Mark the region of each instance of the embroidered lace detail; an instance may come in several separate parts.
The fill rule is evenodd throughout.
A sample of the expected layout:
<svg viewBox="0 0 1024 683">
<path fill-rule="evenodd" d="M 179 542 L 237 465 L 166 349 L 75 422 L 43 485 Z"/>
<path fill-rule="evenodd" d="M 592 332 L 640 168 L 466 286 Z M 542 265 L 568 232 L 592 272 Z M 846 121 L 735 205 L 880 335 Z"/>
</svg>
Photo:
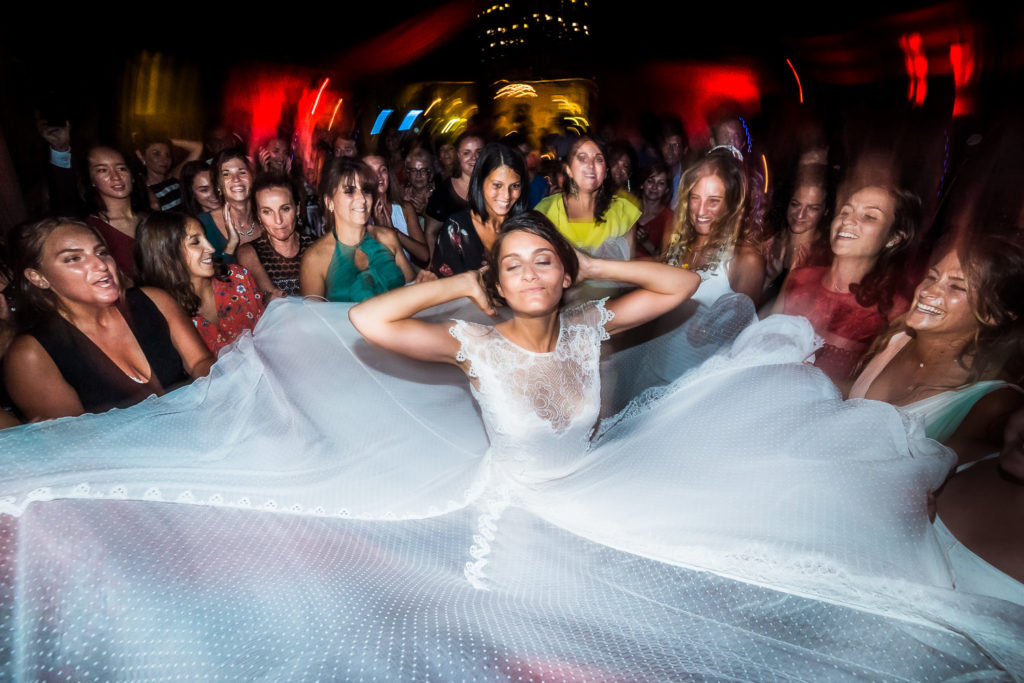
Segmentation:
<svg viewBox="0 0 1024 683">
<path fill-rule="evenodd" d="M 491 543 L 494 539 L 498 521 L 503 513 L 510 503 L 510 494 L 507 487 L 499 487 L 489 499 L 482 504 L 484 511 L 477 519 L 477 533 L 472 535 L 473 543 L 468 552 L 474 561 L 466 563 L 464 571 L 465 577 L 473 587 L 479 590 L 488 590 L 484 569 L 489 562 L 488 556 L 491 550 Z"/>
<path fill-rule="evenodd" d="M 561 326 L 555 349 L 548 353 L 536 353 L 521 348 L 504 337 L 492 327 L 457 320 L 449 331 L 461 344 L 455 359 L 467 365 L 467 374 L 478 381 L 473 383 L 474 394 L 486 416 L 485 422 L 492 431 L 492 446 L 495 434 L 522 435 L 524 423 L 534 417 L 546 424 L 556 435 L 564 435 L 580 419 L 598 407 L 600 342 L 610 338 L 604 326 L 614 317 L 603 299 L 564 310 L 560 316 Z M 592 427 L 593 417 L 587 427 Z"/>
</svg>

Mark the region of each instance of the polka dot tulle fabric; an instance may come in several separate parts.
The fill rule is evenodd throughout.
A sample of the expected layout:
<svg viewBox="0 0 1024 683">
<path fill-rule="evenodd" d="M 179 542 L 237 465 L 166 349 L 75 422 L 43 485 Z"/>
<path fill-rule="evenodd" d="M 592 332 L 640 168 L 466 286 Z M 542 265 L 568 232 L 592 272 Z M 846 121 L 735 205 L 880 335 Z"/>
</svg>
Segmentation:
<svg viewBox="0 0 1024 683">
<path fill-rule="evenodd" d="M 473 390 L 458 369 L 414 363 L 369 348 L 350 330 L 344 304 L 273 303 L 257 329 L 221 357 L 210 379 L 127 410 L 0 432 L 0 624 L 3 679 L 36 681 L 350 681 L 999 680 L 1024 675 L 1021 607 L 956 591 L 927 519 L 924 492 L 943 478 L 950 456 L 891 407 L 868 401 L 843 402 L 819 372 L 801 361 L 814 351 L 815 338 L 803 320 L 779 317 L 749 327 L 736 307 L 701 310 L 690 325 L 638 347 L 599 357 L 606 315 L 599 303 L 566 313 L 562 327 L 579 380 L 547 382 L 545 390 L 590 406 L 561 421 L 538 419 L 549 400 L 494 398 L 482 366 Z M 489 351 L 466 345 L 471 364 L 484 363 Z M 463 311 L 441 309 L 433 319 L 472 318 Z M 516 372 L 528 380 L 534 361 L 516 360 Z M 600 362 L 604 388 L 588 382 Z M 537 367 L 551 380 L 551 368 L 539 357 Z M 609 416 L 594 430 L 598 410 Z"/>
</svg>

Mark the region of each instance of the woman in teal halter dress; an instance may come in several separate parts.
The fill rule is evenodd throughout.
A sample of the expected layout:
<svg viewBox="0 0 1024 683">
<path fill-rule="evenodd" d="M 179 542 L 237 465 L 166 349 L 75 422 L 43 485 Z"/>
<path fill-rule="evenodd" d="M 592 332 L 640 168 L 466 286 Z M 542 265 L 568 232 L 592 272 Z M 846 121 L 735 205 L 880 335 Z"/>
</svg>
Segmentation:
<svg viewBox="0 0 1024 683">
<path fill-rule="evenodd" d="M 334 302 L 358 302 L 398 287 L 413 279 L 413 271 L 400 246 L 396 231 L 390 228 L 369 225 L 377 182 L 369 168 L 363 162 L 343 157 L 333 161 L 328 168 L 325 197 L 328 211 L 333 221 L 331 232 L 314 243 L 303 256 L 300 274 L 300 288 L 303 296 L 318 296 Z"/>
</svg>

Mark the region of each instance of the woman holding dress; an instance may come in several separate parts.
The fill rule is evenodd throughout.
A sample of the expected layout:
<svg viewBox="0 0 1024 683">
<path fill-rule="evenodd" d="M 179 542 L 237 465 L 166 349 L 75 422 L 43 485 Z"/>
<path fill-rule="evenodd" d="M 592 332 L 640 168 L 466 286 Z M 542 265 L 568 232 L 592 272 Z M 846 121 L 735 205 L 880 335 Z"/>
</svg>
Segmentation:
<svg viewBox="0 0 1024 683">
<path fill-rule="evenodd" d="M 805 320 L 780 315 L 758 323 L 725 353 L 659 395 L 647 395 L 592 437 L 604 335 L 680 302 L 698 284 L 695 274 L 657 264 L 582 260 L 581 273 L 637 283 L 640 289 L 615 301 L 559 310 L 563 288 L 572 281 L 573 255 L 545 223 L 538 232 L 511 230 L 499 245 L 489 289 L 508 302 L 513 318 L 496 326 L 471 305 L 456 313 L 450 304 L 407 318 L 424 307 L 467 295 L 489 311 L 487 288 L 471 273 L 390 292 L 352 308 L 357 325 L 399 353 L 372 349 L 349 323 L 349 308 L 289 298 L 274 305 L 253 337 L 246 336 L 214 366 L 211 381 L 105 419 L 0 432 L 0 511 L 17 532 L 17 545 L 0 535 L 1 585 L 14 599 L 8 635 L 16 680 L 71 662 L 92 679 L 176 674 L 195 679 L 214 670 L 251 678 L 254 671 L 294 680 L 523 678 L 764 680 L 857 678 L 934 679 L 996 668 L 1022 671 L 1017 615 L 956 594 L 942 583 L 945 566 L 926 515 L 924 488 L 948 469 L 948 451 L 924 438 L 912 439 L 893 408 L 870 400 L 846 406 L 819 371 L 801 362 L 813 349 L 813 333 Z M 51 638 L 55 612 L 77 627 L 65 637 Z M 75 429 L 75 453 L 48 452 Z M 744 411 L 745 430 L 723 406 Z M 851 466 L 836 449 L 858 453 Z M 400 354 L 441 361 L 423 365 Z"/>
<path fill-rule="evenodd" d="M 1024 520 L 1024 499 L 1020 494 L 1020 414 L 1012 422 L 1010 417 L 1024 405 L 1020 390 L 1004 381 L 1003 367 L 1006 360 L 1019 356 L 1024 335 L 1024 250 L 1009 239 L 983 235 L 964 240 L 960 249 L 942 249 L 917 288 L 909 312 L 876 342 L 874 352 L 850 391 L 850 398 L 870 398 L 899 406 L 902 411 L 924 418 L 926 434 L 952 448 L 958 455 L 960 467 L 938 497 L 939 516 L 935 526 L 951 557 L 960 589 L 1006 597 L 1024 605 L 1024 548 L 1016 521 Z"/>
<path fill-rule="evenodd" d="M 153 394 L 161 395 L 188 380 L 207 375 L 213 360 L 189 320 L 173 298 L 157 288 L 147 287 L 125 289 L 111 251 L 94 227 L 73 219 L 48 219 L 19 228 L 11 242 L 19 314 L 36 322 L 14 341 L 4 357 L 5 383 L 12 399 L 27 420 L 35 421 L 96 412 L 133 405 Z"/>
</svg>

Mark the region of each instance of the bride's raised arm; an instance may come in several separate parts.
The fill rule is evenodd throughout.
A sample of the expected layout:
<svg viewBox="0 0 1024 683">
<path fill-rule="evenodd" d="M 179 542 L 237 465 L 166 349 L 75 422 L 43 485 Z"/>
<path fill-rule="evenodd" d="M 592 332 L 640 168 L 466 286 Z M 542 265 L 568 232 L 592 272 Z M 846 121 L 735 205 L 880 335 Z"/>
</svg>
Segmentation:
<svg viewBox="0 0 1024 683">
<path fill-rule="evenodd" d="M 599 259 L 576 253 L 580 263 L 580 278 L 621 282 L 638 286 L 635 290 L 609 301 L 605 307 L 614 313 L 614 318 L 606 326 L 606 330 L 611 334 L 632 328 L 658 317 L 674 309 L 692 296 L 701 283 L 700 277 L 694 272 L 654 261 L 620 261 Z"/>
<path fill-rule="evenodd" d="M 452 323 L 431 323 L 412 318 L 415 314 L 428 308 L 465 297 L 470 299 L 489 315 L 495 313 L 477 271 L 469 271 L 458 275 L 395 289 L 364 301 L 352 307 L 349 312 L 349 319 L 362 336 L 371 343 L 412 358 L 429 361 L 455 363 L 455 357 L 459 349 L 459 342 L 449 333 Z"/>
</svg>

